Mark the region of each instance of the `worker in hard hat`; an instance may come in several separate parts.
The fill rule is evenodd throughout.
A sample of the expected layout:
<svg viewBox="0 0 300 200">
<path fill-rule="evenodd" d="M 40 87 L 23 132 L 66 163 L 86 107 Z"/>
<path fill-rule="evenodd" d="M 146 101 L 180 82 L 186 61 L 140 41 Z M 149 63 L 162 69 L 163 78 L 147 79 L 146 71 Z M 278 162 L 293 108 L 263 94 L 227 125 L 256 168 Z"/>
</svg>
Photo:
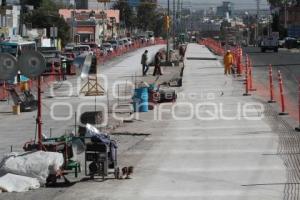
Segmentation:
<svg viewBox="0 0 300 200">
<path fill-rule="evenodd" d="M 224 67 L 225 71 L 224 74 L 226 75 L 231 74 L 232 66 L 234 62 L 234 58 L 233 55 L 230 50 L 228 50 L 225 55 L 224 58 Z"/>
</svg>

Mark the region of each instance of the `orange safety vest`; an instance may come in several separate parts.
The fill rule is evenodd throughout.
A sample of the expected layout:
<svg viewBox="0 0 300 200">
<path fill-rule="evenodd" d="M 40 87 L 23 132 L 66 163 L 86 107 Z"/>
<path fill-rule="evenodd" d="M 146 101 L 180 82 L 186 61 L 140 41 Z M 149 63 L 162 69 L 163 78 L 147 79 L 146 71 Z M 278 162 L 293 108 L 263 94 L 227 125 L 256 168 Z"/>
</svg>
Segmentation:
<svg viewBox="0 0 300 200">
<path fill-rule="evenodd" d="M 227 53 L 226 55 L 225 53 L 224 60 L 224 65 L 227 66 L 234 64 L 233 63 L 233 55 L 231 53 Z"/>
</svg>

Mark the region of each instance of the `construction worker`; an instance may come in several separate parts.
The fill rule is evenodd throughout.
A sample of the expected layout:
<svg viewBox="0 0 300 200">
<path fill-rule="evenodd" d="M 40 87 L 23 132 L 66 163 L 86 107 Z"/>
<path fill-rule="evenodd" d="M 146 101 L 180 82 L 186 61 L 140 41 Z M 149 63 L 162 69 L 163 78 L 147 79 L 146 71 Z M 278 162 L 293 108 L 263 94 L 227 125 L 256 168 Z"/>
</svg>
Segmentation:
<svg viewBox="0 0 300 200">
<path fill-rule="evenodd" d="M 230 50 L 228 50 L 224 57 L 224 70 L 225 68 L 224 72 L 225 70 L 224 74 L 226 75 L 231 74 L 232 67 L 234 60 L 233 54 L 232 54 Z"/>
</svg>

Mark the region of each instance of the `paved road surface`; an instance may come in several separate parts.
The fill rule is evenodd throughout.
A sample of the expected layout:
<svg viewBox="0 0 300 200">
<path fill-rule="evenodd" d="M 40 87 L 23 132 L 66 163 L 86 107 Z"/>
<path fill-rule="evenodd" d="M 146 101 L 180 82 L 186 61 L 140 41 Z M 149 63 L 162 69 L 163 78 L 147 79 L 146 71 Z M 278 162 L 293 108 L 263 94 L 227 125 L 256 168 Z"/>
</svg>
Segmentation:
<svg viewBox="0 0 300 200">
<path fill-rule="evenodd" d="M 141 122 L 132 125 L 142 124 L 140 131 L 146 131 L 152 133 L 147 139 L 125 153 L 122 158 L 123 163 L 134 164 L 135 172 L 131 180 L 108 180 L 104 182 L 84 181 L 60 191 L 55 190 L 55 200 L 178 200 L 277 200 L 288 200 L 299 199 L 299 144 L 299 135 L 294 133 L 291 128 L 285 120 L 277 116 L 272 107 L 255 97 L 243 97 L 243 86 L 240 81 L 223 75 L 223 66 L 217 61 L 202 59 L 213 56 L 207 49 L 197 45 L 189 45 L 187 53 L 193 54 L 198 51 L 198 59 L 186 60 L 183 85 L 177 104 L 162 104 L 161 115 L 154 115 L 157 117 L 161 116 L 161 120 L 155 120 L 152 113 L 141 114 Z M 41 193 L 34 195 L 35 199 L 54 199 L 44 195 Z M 23 197 L 31 194 L 27 193 Z"/>
<path fill-rule="evenodd" d="M 287 102 L 287 106 L 288 112 L 292 115 L 294 119 L 298 119 L 298 114 L 297 110 L 298 104 L 298 80 L 300 80 L 300 52 L 291 52 L 286 50 L 280 49 L 278 53 L 271 52 L 261 53 L 259 48 L 255 47 L 251 47 L 243 49 L 248 53 L 252 60 L 254 65 L 254 78 L 259 88 L 264 88 L 268 94 L 267 88 L 268 86 L 268 68 L 269 64 L 273 65 L 276 97 L 278 100 L 278 93 L 277 72 L 278 70 L 282 71 L 285 88 L 285 93 Z"/>
<path fill-rule="evenodd" d="M 95 97 L 85 97 L 77 98 L 77 92 L 84 83 L 76 84 L 78 79 L 72 78 L 67 81 L 69 82 L 64 82 L 54 93 L 55 98 L 47 98 L 51 95 L 47 87 L 43 96 L 43 131 L 45 135 L 50 136 L 50 127 L 52 131 L 52 136 L 60 136 L 67 131 L 74 129 L 74 124 L 75 118 L 74 114 L 82 104 L 89 104 L 83 107 L 83 110 L 88 111 L 94 111 Z M 24 113 L 20 116 L 16 116 L 9 113 L 11 110 L 11 106 L 6 103 L 8 102 L 0 102 L 0 133 L 1 137 L 0 144 L 0 157 L 5 153 L 10 152 L 10 146 L 12 145 L 14 151 L 22 151 L 23 143 L 33 138 L 36 130 L 35 121 L 36 112 Z M 164 46 L 160 45 L 157 45 L 137 50 L 127 54 L 108 63 L 104 66 L 100 66 L 100 73 L 106 77 L 106 87 L 109 88 L 109 96 L 110 102 L 117 99 L 113 99 L 111 86 L 118 80 L 131 80 L 131 76 L 142 74 L 140 60 L 142 53 L 147 49 L 151 52 L 156 52 Z M 97 104 L 101 103 L 106 104 L 107 100 L 107 96 L 101 96 L 96 98 Z M 64 103 L 65 106 L 61 106 L 51 107 L 56 103 L 60 103 Z M 52 116 L 54 116 L 64 120 L 54 120 Z M 96 109 L 99 110 L 103 110 L 100 104 Z M 103 84 L 104 80 L 101 80 L 101 84 Z M 79 117 L 79 111 L 76 117 Z M 67 103 L 70 107 L 66 106 Z M 53 111 L 54 114 L 50 113 Z M 69 114 L 71 117 L 68 118 Z"/>
<path fill-rule="evenodd" d="M 286 156 L 282 159 L 279 155 L 284 152 L 290 152 L 286 142 L 291 136 L 284 135 L 289 128 L 283 125 L 285 121 L 280 121 L 269 106 L 262 104 L 265 108 L 264 113 L 259 109 L 259 105 L 251 105 L 252 113 L 238 113 L 238 107 L 247 103 L 258 103 L 255 98 L 242 96 L 242 86 L 239 81 L 234 80 L 230 77 L 224 77 L 222 67 L 218 61 L 196 60 L 187 60 L 184 75 L 184 85 L 177 104 L 173 109 L 173 117 L 170 111 L 165 110 L 161 121 L 145 124 L 144 130 L 151 128 L 152 135 L 143 143 L 126 153 L 128 161 L 136 160 L 136 172 L 131 180 L 125 180 L 120 182 L 108 181 L 101 185 L 89 184 L 89 190 L 84 183 L 78 184 L 56 198 L 56 200 L 71 199 L 81 199 L 130 200 L 134 199 L 145 200 L 164 200 L 175 199 L 198 200 L 255 200 L 260 199 L 269 200 L 298 199 L 298 185 L 293 181 L 296 179 L 295 160 Z M 212 55 L 207 49 L 199 46 L 190 45 L 187 53 L 195 51 L 201 52 L 201 57 L 206 58 Z M 261 117 L 263 113 L 267 116 L 260 120 L 250 120 L 247 118 Z M 239 119 L 228 119 L 235 116 Z"/>
</svg>

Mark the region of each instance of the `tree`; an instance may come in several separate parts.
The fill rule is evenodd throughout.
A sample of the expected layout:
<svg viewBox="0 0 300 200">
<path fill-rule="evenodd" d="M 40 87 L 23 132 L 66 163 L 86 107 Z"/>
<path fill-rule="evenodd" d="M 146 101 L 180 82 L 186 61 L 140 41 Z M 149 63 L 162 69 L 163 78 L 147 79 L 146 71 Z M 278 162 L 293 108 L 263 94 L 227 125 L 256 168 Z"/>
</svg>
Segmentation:
<svg viewBox="0 0 300 200">
<path fill-rule="evenodd" d="M 279 32 L 281 38 L 283 38 L 287 36 L 287 31 L 284 27 L 284 26 L 280 24 L 279 19 L 279 14 L 277 13 L 275 13 L 271 16 L 273 16 L 272 26 L 272 30 L 275 32 Z"/>
<path fill-rule="evenodd" d="M 21 3 L 24 3 L 26 5 L 31 5 L 36 9 L 40 7 L 42 2 L 41 0 L 21 0 Z"/>
<path fill-rule="evenodd" d="M 52 26 L 58 27 L 58 36 L 61 40 L 63 45 L 65 45 L 70 39 L 70 28 L 69 26 L 64 19 L 64 18 L 59 15 L 58 10 L 59 9 L 57 5 L 50 0 L 42 0 L 40 5 L 41 6 L 31 12 L 25 14 L 24 18 L 25 24 L 29 23 L 32 24 L 32 28 L 47 28 L 47 34 L 49 37 L 50 33 L 50 27 L 54 27 Z"/>
<path fill-rule="evenodd" d="M 155 26 L 153 30 L 156 37 L 162 36 L 162 37 L 166 38 L 166 34 L 167 35 L 163 28 L 163 26 L 162 26 L 164 22 L 163 19 L 164 15 L 160 13 L 158 13 L 157 15 L 156 13 L 155 22 Z"/>
<path fill-rule="evenodd" d="M 112 8 L 120 11 L 120 20 L 124 23 L 126 28 L 130 28 L 134 27 L 135 23 L 134 22 L 135 20 L 133 10 L 128 3 L 128 1 L 126 0 L 118 0 L 113 6 Z"/>
<path fill-rule="evenodd" d="M 288 6 L 299 6 L 300 4 L 300 0 L 268 0 L 269 4 L 273 7 L 280 7 L 282 8 L 286 3 L 287 5 Z"/>
<path fill-rule="evenodd" d="M 139 7 L 138 5 L 138 10 L 137 14 L 138 18 L 137 22 L 139 28 L 145 31 L 148 30 L 154 30 L 156 25 L 156 18 L 157 20 L 156 9 L 157 5 L 152 1 L 148 0 L 141 0 Z"/>
</svg>

